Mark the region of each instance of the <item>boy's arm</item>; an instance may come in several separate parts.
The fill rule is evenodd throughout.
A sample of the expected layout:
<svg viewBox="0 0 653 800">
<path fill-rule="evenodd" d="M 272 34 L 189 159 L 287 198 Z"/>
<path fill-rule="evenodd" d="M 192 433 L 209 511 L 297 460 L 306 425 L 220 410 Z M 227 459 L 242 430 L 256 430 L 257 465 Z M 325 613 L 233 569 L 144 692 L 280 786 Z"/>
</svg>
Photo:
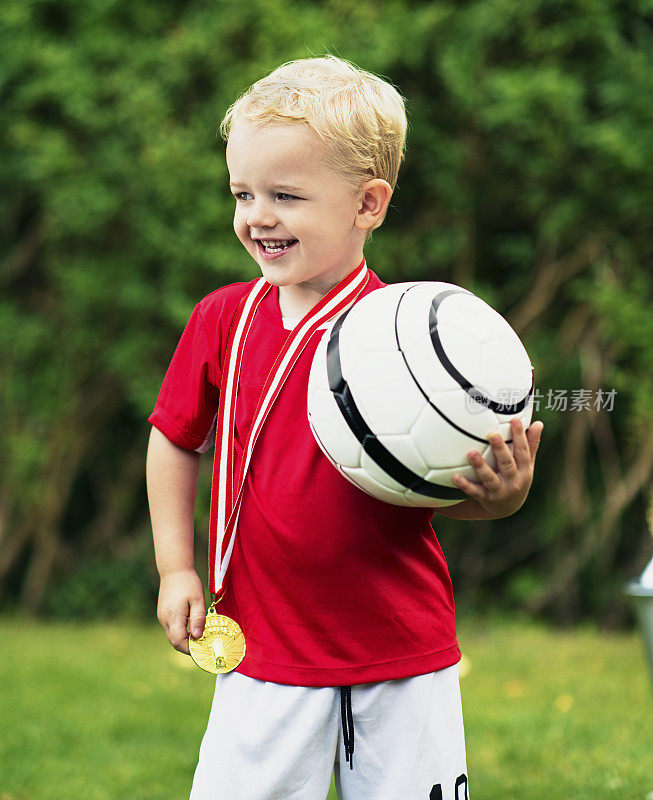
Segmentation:
<svg viewBox="0 0 653 800">
<path fill-rule="evenodd" d="M 201 455 L 177 446 L 168 440 L 157 428 L 153 427 L 149 441 L 146 470 L 148 499 L 153 533 L 156 563 L 160 578 L 160 585 L 157 616 L 172 646 L 181 652 L 189 654 L 187 625 L 190 617 L 192 635 L 197 638 L 202 634 L 205 620 L 205 602 L 203 586 L 194 566 L 193 540 L 194 536 L 194 512 Z"/>
<path fill-rule="evenodd" d="M 452 506 L 439 508 L 435 509 L 438 514 L 446 517 L 463 520 L 474 520 L 489 519 L 489 516 L 475 500 L 470 498 Z"/>
<path fill-rule="evenodd" d="M 525 501 L 533 479 L 534 464 L 544 423 L 539 421 L 532 423 L 526 432 L 520 420 L 514 418 L 511 422 L 513 445 L 512 451 L 498 434 L 490 436 L 490 443 L 497 462 L 496 470 L 492 469 L 477 451 L 471 451 L 468 455 L 469 462 L 475 469 L 479 483 L 470 481 L 459 475 L 454 476 L 453 481 L 456 486 L 468 495 L 469 499 L 453 506 L 437 509 L 439 514 L 452 518 L 469 520 L 502 518 L 515 513 Z"/>
</svg>

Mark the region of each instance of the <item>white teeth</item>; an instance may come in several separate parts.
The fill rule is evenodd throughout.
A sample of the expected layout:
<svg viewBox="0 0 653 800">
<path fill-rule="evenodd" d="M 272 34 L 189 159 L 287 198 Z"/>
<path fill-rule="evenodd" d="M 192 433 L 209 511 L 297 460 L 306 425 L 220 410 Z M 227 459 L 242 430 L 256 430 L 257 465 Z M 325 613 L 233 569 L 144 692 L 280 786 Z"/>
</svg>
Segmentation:
<svg viewBox="0 0 653 800">
<path fill-rule="evenodd" d="M 259 240 L 266 251 L 271 252 L 275 252 L 284 249 L 290 245 L 294 243 L 295 240 L 286 240 L 282 241 L 274 240 Z"/>
</svg>

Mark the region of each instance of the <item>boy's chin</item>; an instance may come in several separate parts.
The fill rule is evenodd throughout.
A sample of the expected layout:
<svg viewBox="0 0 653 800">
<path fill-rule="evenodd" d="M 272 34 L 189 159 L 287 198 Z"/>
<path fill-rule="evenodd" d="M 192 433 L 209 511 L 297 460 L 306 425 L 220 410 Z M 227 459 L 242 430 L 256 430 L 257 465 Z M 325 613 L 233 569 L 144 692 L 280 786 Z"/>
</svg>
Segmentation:
<svg viewBox="0 0 653 800">
<path fill-rule="evenodd" d="M 289 272 L 276 266 L 275 262 L 262 262 L 257 259 L 257 264 L 264 278 L 272 285 L 280 287 L 291 285 L 295 282 Z"/>
<path fill-rule="evenodd" d="M 250 250 L 250 255 L 256 263 L 264 278 L 274 285 L 285 285 L 288 283 L 287 276 L 287 268 L 288 264 L 287 259 L 283 257 L 271 260 L 267 260 L 261 257 L 258 251 L 252 252 Z"/>
<path fill-rule="evenodd" d="M 262 274 L 268 283 L 274 286 L 281 287 L 289 285 L 289 281 L 285 281 L 280 278 L 276 278 L 273 276 L 269 275 L 266 271 L 262 271 Z"/>
</svg>

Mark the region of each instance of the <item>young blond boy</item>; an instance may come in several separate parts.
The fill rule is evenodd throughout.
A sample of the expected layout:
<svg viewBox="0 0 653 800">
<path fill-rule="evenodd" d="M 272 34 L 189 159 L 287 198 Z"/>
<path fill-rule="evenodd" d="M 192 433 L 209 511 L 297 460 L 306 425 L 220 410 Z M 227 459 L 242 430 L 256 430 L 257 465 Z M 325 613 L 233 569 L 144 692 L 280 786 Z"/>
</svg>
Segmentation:
<svg viewBox="0 0 653 800">
<path fill-rule="evenodd" d="M 269 415 L 247 471 L 237 531 L 220 611 L 238 621 L 247 639 L 247 654 L 235 671 L 218 676 L 214 700 L 192 788 L 191 800 L 325 800 L 333 770 L 342 800 L 463 800 L 468 794 L 452 590 L 445 561 L 430 523 L 433 509 L 406 509 L 381 503 L 352 486 L 325 460 L 311 435 L 306 416 L 306 382 L 320 330 L 298 359 Z M 365 266 L 362 246 L 385 217 L 403 155 L 406 127 L 404 103 L 392 85 L 339 59 L 328 57 L 289 62 L 258 82 L 229 109 L 222 126 L 235 209 L 234 231 L 272 286 L 256 313 L 243 357 L 238 388 L 234 446 L 237 471 L 263 383 L 288 333 L 332 288 L 357 268 L 369 275 L 361 297 L 384 284 Z M 193 561 L 193 519 L 200 455 L 210 447 L 216 417 L 225 344 L 236 307 L 255 282 L 220 288 L 198 303 L 181 338 L 150 419 L 153 425 L 148 453 L 147 480 L 157 565 L 161 579 L 158 617 L 173 647 L 188 654 L 188 636 L 200 637 L 205 621 L 204 591 Z M 469 454 L 479 482 L 455 481 L 469 499 L 438 512 L 459 519 L 499 518 L 516 512 L 529 492 L 542 423 L 533 423 L 527 432 L 513 420 L 513 452 L 500 437 L 490 437 L 498 468 L 493 471 L 475 451 Z"/>
</svg>

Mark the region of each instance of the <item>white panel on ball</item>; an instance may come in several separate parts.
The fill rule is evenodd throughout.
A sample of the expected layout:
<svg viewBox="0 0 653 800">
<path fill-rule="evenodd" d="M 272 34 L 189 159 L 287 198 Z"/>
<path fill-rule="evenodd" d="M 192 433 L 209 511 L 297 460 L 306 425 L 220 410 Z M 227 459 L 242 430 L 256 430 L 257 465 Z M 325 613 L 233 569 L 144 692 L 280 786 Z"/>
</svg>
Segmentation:
<svg viewBox="0 0 653 800">
<path fill-rule="evenodd" d="M 482 374 L 478 375 L 479 383 L 485 387 L 491 398 L 501 402 L 514 403 L 526 396 L 530 388 L 532 377 L 529 365 L 528 358 L 521 342 L 515 341 L 514 336 L 509 338 L 505 336 L 483 343 L 480 349 L 484 366 Z"/>
<path fill-rule="evenodd" d="M 428 336 L 429 315 L 432 301 L 435 296 L 446 291 L 461 291 L 461 289 L 453 284 L 442 282 L 433 282 L 431 283 L 407 284 L 397 284 L 405 287 L 399 303 L 396 314 L 397 329 L 401 331 L 401 343 L 402 349 L 410 349 L 419 341 L 423 340 L 424 336 Z"/>
<path fill-rule="evenodd" d="M 402 354 L 397 351 L 391 352 L 374 352 L 366 353 L 351 374 L 346 376 L 348 384 L 355 402 L 362 416 L 373 431 L 378 434 L 406 433 L 426 403 L 425 398 L 413 382 L 409 379 Z"/>
<path fill-rule="evenodd" d="M 441 469 L 432 469 L 425 477 L 426 480 L 434 484 L 448 487 L 453 486 L 451 480 L 454 474 L 459 474 L 471 481 L 478 481 L 474 468 L 470 465 L 459 466 Z"/>
<path fill-rule="evenodd" d="M 354 353 L 363 353 L 379 351 L 385 352 L 397 349 L 394 326 L 376 325 L 375 321 L 383 317 L 388 306 L 388 297 L 376 297 L 377 292 L 373 292 L 365 298 L 366 302 L 364 313 L 347 313 L 341 328 L 340 334 L 343 340 L 357 344 L 355 348 L 342 348 L 341 357 L 343 374 L 347 378 L 353 365 L 349 360 L 350 355 Z M 392 289 L 390 296 L 396 295 L 398 300 L 403 290 L 399 287 L 409 286 L 413 284 L 397 284 L 387 288 Z"/>
<path fill-rule="evenodd" d="M 484 405 L 476 401 L 466 392 L 459 387 L 458 391 L 433 393 L 431 397 L 431 403 L 453 426 L 458 428 L 472 439 L 476 437 L 485 441 L 487 437 L 487 432 L 496 429 L 496 414 Z M 438 420 L 433 424 L 442 425 Z"/>
<path fill-rule="evenodd" d="M 411 504 L 405 500 L 402 494 L 388 489 L 376 481 L 362 468 L 352 469 L 346 467 L 341 470 L 350 480 L 362 489 L 376 498 L 385 502 L 395 505 L 402 505 L 407 506 Z"/>
<path fill-rule="evenodd" d="M 385 435 L 378 435 L 378 440 L 390 453 L 409 469 L 417 475 L 424 477 L 429 470 L 429 468 L 422 457 L 410 432 L 405 434 Z"/>
<path fill-rule="evenodd" d="M 512 432 L 511 427 L 509 421 L 498 421 L 496 427 L 493 429 L 500 434 L 504 440 L 508 440 L 512 438 Z M 523 411 L 521 415 L 516 415 L 522 418 L 524 412 Z M 530 415 L 527 420 L 530 421 Z M 526 425 L 529 423 L 527 421 Z"/>
<path fill-rule="evenodd" d="M 328 451 L 332 460 L 341 465 L 356 467 L 360 466 L 360 459 L 361 449 L 358 441 L 351 431 L 341 414 L 330 390 L 316 387 L 313 391 L 311 397 L 309 419 L 312 423 L 313 418 L 330 421 L 326 424 L 322 423 L 321 428 L 324 439 L 321 443 Z"/>
<path fill-rule="evenodd" d="M 465 331 L 440 323 L 437 329 L 443 350 L 447 357 L 451 360 L 455 359 L 454 366 L 472 385 L 476 385 L 483 370 L 483 357 L 480 340 L 475 329 Z M 457 299 L 453 297 L 443 302 L 443 307 Z M 433 350 L 433 345 L 429 338 L 429 343 Z"/>
<path fill-rule="evenodd" d="M 479 448 L 479 443 L 450 425 L 446 424 L 431 407 L 426 406 L 410 430 L 416 446 L 426 464 L 431 468 L 445 469 L 466 463 L 466 454 L 473 448 Z"/>
<path fill-rule="evenodd" d="M 513 331 L 503 317 L 480 298 L 470 293 L 466 294 L 456 294 L 446 299 L 438 310 L 438 319 L 443 328 L 456 328 L 462 331 L 473 330 L 481 343 L 503 335 L 507 332 Z"/>
<path fill-rule="evenodd" d="M 478 297 L 449 283 L 423 283 L 396 284 L 371 293 L 349 310 L 331 344 L 332 358 L 327 360 L 327 340 L 333 331 L 327 330 L 315 354 L 309 381 L 308 403 L 309 417 L 317 442 L 340 472 L 356 485 L 382 501 L 404 506 L 447 506 L 466 498 L 451 486 L 451 476 L 457 471 L 473 480 L 476 474 L 467 461 L 467 453 L 473 448 L 484 454 L 489 465 L 495 461 L 486 436 L 496 430 L 505 438 L 511 437 L 509 420 L 517 415 L 527 427 L 533 408 L 530 402 L 521 412 L 504 414 L 473 401 L 474 390 L 486 391 L 491 402 L 514 403 L 528 393 L 532 382 L 532 367 L 523 346 L 506 321 Z M 443 487 L 437 499 L 411 490 L 410 473 Z M 331 396 L 330 381 L 341 390 L 347 384 L 342 400 L 327 402 L 324 395 Z M 364 437 L 371 432 L 377 439 L 372 456 L 363 449 Z M 514 388 L 519 397 L 498 396 Z M 434 314 L 437 322 L 432 340 L 430 327 Z M 438 494 L 437 485 L 428 493 Z"/>
<path fill-rule="evenodd" d="M 449 390 L 460 392 L 460 385 L 446 370 L 439 360 L 434 357 L 433 345 L 428 335 L 423 335 L 422 339 L 409 350 L 403 352 L 408 367 L 417 382 L 427 395 Z"/>
<path fill-rule="evenodd" d="M 363 451 L 361 455 L 361 468 L 375 481 L 386 488 L 398 493 L 404 492 L 404 488 L 401 484 L 389 476 L 372 458 L 367 452 Z"/>
</svg>

